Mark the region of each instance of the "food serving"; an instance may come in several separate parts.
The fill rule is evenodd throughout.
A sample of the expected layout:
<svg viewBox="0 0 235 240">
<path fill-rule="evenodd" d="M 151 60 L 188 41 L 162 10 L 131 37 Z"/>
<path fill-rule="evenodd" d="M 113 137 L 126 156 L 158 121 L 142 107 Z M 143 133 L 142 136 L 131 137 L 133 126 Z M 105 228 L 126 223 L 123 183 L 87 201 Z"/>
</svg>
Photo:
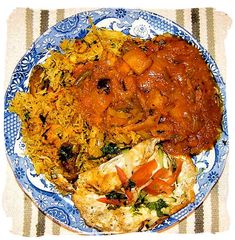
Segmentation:
<svg viewBox="0 0 235 240">
<path fill-rule="evenodd" d="M 173 157 L 164 153 L 157 143 L 157 139 L 148 139 L 136 145 L 128 152 L 118 156 L 107 162 L 89 171 L 80 174 L 79 178 L 76 184 L 77 189 L 72 199 L 86 221 L 87 224 L 105 232 L 121 233 L 125 232 L 142 231 L 150 229 L 160 223 L 174 213 L 188 204 L 194 201 L 195 197 L 194 190 L 194 186 L 196 179 L 196 169 L 192 161 L 189 157 Z"/>
<path fill-rule="evenodd" d="M 18 92 L 11 103 L 11 110 L 19 115 L 22 123 L 22 133 L 28 155 L 31 159 L 38 174 L 43 174 L 64 194 L 72 193 L 72 198 L 88 225 L 107 232 L 126 232 L 142 230 L 153 227 L 189 203 L 194 201 L 194 185 L 196 181 L 196 169 L 191 160 L 191 156 L 212 148 L 221 134 L 222 105 L 219 90 L 208 67 L 197 49 L 181 38 L 168 34 L 160 35 L 148 40 L 127 36 L 120 32 L 93 27 L 84 39 L 66 39 L 61 42 L 59 51 L 51 51 L 47 59 L 34 67 L 29 79 L 29 92 Z"/>
</svg>

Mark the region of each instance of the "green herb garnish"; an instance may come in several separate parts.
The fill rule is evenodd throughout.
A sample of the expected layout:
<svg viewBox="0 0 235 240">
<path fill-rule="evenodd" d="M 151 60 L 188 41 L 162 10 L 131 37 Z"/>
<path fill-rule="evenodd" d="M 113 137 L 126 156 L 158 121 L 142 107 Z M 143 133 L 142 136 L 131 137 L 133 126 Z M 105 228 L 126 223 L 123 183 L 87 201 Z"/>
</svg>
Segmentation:
<svg viewBox="0 0 235 240">
<path fill-rule="evenodd" d="M 114 191 L 112 191 L 110 192 L 105 195 L 107 199 L 111 199 L 122 200 L 126 200 L 127 198 L 125 194 Z"/>
<path fill-rule="evenodd" d="M 160 199 L 155 202 L 149 202 L 145 203 L 145 206 L 151 210 L 155 210 L 157 212 L 157 216 L 160 217 L 164 216 L 165 215 L 162 211 L 162 208 L 164 208 L 168 207 L 168 204 L 162 199 Z"/>
<path fill-rule="evenodd" d="M 129 178 L 127 185 L 125 187 L 126 190 L 130 190 L 136 186 L 135 182 L 130 179 Z"/>
<path fill-rule="evenodd" d="M 101 150 L 103 153 L 103 155 L 114 154 L 118 154 L 120 151 L 120 149 L 117 145 L 117 144 L 110 142 L 112 143 L 110 143 L 102 148 Z"/>
<path fill-rule="evenodd" d="M 157 216 L 160 217 L 168 215 L 162 212 L 162 209 L 168 207 L 168 204 L 162 199 L 158 199 L 158 200 L 153 202 L 149 202 L 146 197 L 147 195 L 148 194 L 143 191 L 141 191 L 136 201 L 132 207 L 133 214 L 138 214 L 139 210 L 139 209 L 141 206 L 146 207 L 151 210 L 155 210 L 157 212 Z"/>
<path fill-rule="evenodd" d="M 118 147 L 117 144 L 111 142 L 109 143 L 103 147 L 102 146 L 101 150 L 103 154 L 101 156 L 97 157 L 90 156 L 89 159 L 90 160 L 99 160 L 101 158 L 106 157 L 108 160 L 112 158 L 121 153 L 125 153 L 127 151 L 131 148 L 130 146 L 126 146 L 122 148 Z"/>
</svg>

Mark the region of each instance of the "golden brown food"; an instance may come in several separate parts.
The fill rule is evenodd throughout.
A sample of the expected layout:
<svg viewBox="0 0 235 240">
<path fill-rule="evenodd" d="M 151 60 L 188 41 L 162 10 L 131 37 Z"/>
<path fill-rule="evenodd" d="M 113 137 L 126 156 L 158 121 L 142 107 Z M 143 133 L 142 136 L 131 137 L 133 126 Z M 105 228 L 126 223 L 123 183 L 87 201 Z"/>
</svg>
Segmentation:
<svg viewBox="0 0 235 240">
<path fill-rule="evenodd" d="M 135 146 L 128 152 L 118 156 L 108 162 L 101 165 L 89 171 L 82 173 L 76 183 L 76 190 L 72 198 L 75 204 L 80 211 L 81 215 L 89 226 L 94 227 L 104 232 L 115 233 L 142 231 L 152 228 L 189 203 L 194 201 L 194 185 L 196 181 L 196 170 L 191 159 L 183 156 L 177 158 L 168 156 L 164 153 L 159 145 L 157 145 L 158 140 L 154 139 L 149 139 Z"/>
</svg>

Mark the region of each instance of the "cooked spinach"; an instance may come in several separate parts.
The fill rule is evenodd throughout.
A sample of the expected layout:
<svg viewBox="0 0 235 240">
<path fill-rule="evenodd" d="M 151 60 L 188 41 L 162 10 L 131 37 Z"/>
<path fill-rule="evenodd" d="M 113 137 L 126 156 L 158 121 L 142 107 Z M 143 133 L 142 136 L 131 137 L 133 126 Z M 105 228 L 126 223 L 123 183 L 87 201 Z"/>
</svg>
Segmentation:
<svg viewBox="0 0 235 240">
<path fill-rule="evenodd" d="M 127 186 L 125 186 L 126 191 L 127 190 L 130 190 L 136 186 L 135 182 L 130 179 L 129 178 Z"/>
<path fill-rule="evenodd" d="M 65 144 L 60 147 L 58 155 L 59 155 L 59 159 L 62 161 L 66 161 L 73 157 L 74 155 L 72 150 L 73 146 L 74 145 L 69 144 Z"/>
<path fill-rule="evenodd" d="M 105 195 L 107 199 L 111 199 L 122 200 L 126 200 L 127 198 L 125 194 L 117 192 L 113 190 L 113 191 L 110 192 Z"/>
<path fill-rule="evenodd" d="M 104 156 L 110 154 L 118 154 L 120 151 L 120 149 L 117 145 L 117 144 L 111 142 L 107 145 L 105 146 L 100 150 L 102 151 Z"/>
</svg>

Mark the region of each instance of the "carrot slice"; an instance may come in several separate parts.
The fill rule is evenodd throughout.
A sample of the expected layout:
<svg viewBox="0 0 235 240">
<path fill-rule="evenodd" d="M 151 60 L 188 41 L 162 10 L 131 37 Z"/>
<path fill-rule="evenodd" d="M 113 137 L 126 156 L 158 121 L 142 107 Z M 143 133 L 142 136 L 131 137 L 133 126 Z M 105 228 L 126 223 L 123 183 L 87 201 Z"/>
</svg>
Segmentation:
<svg viewBox="0 0 235 240">
<path fill-rule="evenodd" d="M 140 187 L 147 183 L 150 179 L 152 175 L 152 173 L 157 167 L 157 162 L 154 160 L 151 161 L 140 166 L 136 172 L 134 172 L 131 178 L 132 181 L 135 182 L 136 186 L 139 187 Z"/>
<path fill-rule="evenodd" d="M 97 201 L 107 204 L 116 205 L 121 205 L 122 204 L 119 200 L 113 199 L 108 199 L 105 197 L 97 199 Z"/>
<path fill-rule="evenodd" d="M 163 180 L 159 179 L 160 178 L 155 178 L 149 185 L 144 188 L 144 190 L 148 193 L 149 193 L 153 195 L 157 195 L 163 193 L 169 194 L 173 192 L 174 188 L 174 186 L 172 186 Z"/>
<path fill-rule="evenodd" d="M 162 168 L 160 169 L 154 174 L 152 178 L 154 178 L 152 179 L 158 178 L 163 180 L 169 184 L 172 185 L 175 181 L 176 180 L 175 177 L 170 169 Z"/>
<path fill-rule="evenodd" d="M 168 178 L 172 176 L 172 171 L 170 169 L 163 168 L 159 169 L 153 176 L 153 180 L 155 178 L 159 178 L 164 179 Z"/>
<path fill-rule="evenodd" d="M 125 173 L 120 167 L 116 166 L 115 165 L 117 172 L 117 173 L 121 182 L 123 187 L 126 188 L 128 184 L 128 179 Z M 129 204 L 133 199 L 133 194 L 130 189 L 125 189 L 125 193 L 127 197 Z"/>
<path fill-rule="evenodd" d="M 117 171 L 117 173 L 122 184 L 124 186 L 128 183 L 128 179 L 125 173 L 120 167 L 116 166 L 115 167 Z"/>
<path fill-rule="evenodd" d="M 183 164 L 182 160 L 178 159 L 176 161 L 176 165 L 177 165 L 176 169 L 173 173 L 171 169 L 162 168 L 160 169 L 154 174 L 152 178 L 154 179 L 157 178 L 162 179 L 166 182 L 171 185 L 176 181 L 182 169 L 182 164 Z"/>
</svg>

